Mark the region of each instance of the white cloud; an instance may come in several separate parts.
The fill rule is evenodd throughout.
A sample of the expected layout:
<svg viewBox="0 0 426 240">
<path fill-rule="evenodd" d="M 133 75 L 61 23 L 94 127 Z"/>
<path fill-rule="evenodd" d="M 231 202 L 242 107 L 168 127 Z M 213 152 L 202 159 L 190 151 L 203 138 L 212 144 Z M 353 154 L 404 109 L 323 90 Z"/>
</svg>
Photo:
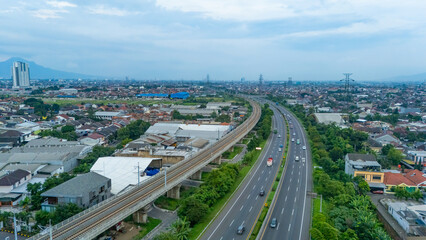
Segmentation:
<svg viewBox="0 0 426 240">
<path fill-rule="evenodd" d="M 47 4 L 55 8 L 60 8 L 73 7 L 77 7 L 77 5 L 69 2 L 63 1 L 46 1 Z"/>
<path fill-rule="evenodd" d="M 92 6 L 88 8 L 89 12 L 92 14 L 104 15 L 115 16 L 125 16 L 139 14 L 139 12 L 132 12 L 125 10 L 120 9 L 113 7 L 102 5 L 95 5 L 97 6 Z"/>
<path fill-rule="evenodd" d="M 45 19 L 51 19 L 60 18 L 60 13 L 64 13 L 68 12 L 68 11 L 60 9 L 38 9 L 40 10 L 33 11 L 33 16 L 38 18 Z"/>
</svg>

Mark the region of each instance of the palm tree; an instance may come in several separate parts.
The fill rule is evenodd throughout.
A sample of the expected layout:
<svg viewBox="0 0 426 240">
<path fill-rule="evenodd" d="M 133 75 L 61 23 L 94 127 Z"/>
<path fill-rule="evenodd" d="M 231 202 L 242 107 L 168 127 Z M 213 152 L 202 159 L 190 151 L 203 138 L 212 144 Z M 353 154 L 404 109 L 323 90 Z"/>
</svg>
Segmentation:
<svg viewBox="0 0 426 240">
<path fill-rule="evenodd" d="M 174 232 L 177 237 L 178 240 L 187 240 L 190 230 L 190 224 L 186 219 L 186 217 L 183 219 L 180 218 L 172 224 L 171 227 L 172 232 Z"/>
</svg>

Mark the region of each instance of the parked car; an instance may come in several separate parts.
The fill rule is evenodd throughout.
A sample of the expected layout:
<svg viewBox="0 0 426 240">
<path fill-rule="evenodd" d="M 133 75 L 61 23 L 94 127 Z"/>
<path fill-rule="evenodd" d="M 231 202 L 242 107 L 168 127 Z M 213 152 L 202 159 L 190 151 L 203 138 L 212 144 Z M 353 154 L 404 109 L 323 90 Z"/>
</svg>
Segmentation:
<svg viewBox="0 0 426 240">
<path fill-rule="evenodd" d="M 376 190 L 371 192 L 374 194 L 381 194 L 385 193 L 381 190 Z"/>
<path fill-rule="evenodd" d="M 278 219 L 274 218 L 271 220 L 270 227 L 272 228 L 276 228 L 277 226 L 277 220 Z"/>
<path fill-rule="evenodd" d="M 242 235 L 245 230 L 245 227 L 242 225 L 240 225 L 237 230 L 237 234 L 240 235 Z"/>
</svg>

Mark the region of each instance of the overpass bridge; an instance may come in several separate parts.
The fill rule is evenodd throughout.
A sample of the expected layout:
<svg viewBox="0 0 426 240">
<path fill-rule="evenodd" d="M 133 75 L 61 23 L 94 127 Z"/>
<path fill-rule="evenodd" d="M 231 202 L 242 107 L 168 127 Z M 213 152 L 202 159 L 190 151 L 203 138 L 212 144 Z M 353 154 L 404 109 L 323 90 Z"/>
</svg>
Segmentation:
<svg viewBox="0 0 426 240">
<path fill-rule="evenodd" d="M 157 174 L 151 178 L 141 183 L 141 185 L 131 189 L 120 195 L 108 199 L 52 227 L 52 235 L 53 239 L 93 239 L 130 215 L 141 211 L 152 202 L 160 196 L 168 192 L 174 192 L 178 191 L 182 181 L 189 178 L 195 174 L 199 173 L 202 168 L 212 161 L 219 158 L 227 150 L 247 135 L 260 119 L 261 112 L 261 108 L 256 102 L 249 100 L 253 110 L 251 115 L 248 119 L 235 129 L 226 135 L 208 149 L 198 153 L 191 158 L 182 161 L 170 167 L 166 172 L 167 178 L 167 183 L 165 180 L 164 172 Z M 41 233 L 29 238 L 32 240 L 45 239 L 49 239 L 49 233 Z"/>
</svg>

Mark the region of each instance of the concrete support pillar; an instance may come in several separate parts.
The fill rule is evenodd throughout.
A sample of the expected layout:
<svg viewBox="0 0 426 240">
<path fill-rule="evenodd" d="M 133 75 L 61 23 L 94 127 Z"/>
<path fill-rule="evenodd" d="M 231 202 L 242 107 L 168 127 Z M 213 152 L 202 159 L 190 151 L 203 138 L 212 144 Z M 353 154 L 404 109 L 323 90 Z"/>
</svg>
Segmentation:
<svg viewBox="0 0 426 240">
<path fill-rule="evenodd" d="M 148 216 L 147 212 L 142 209 L 139 210 L 134 213 L 133 214 L 133 221 L 137 223 L 147 223 L 148 217 Z"/>
<path fill-rule="evenodd" d="M 234 146 L 233 146 L 227 151 L 232 152 L 234 151 Z"/>
<path fill-rule="evenodd" d="M 220 165 L 221 163 L 221 156 L 218 157 L 212 161 L 214 163 Z"/>
<path fill-rule="evenodd" d="M 181 184 L 178 184 L 178 185 L 174 187 L 167 192 L 167 197 L 176 199 L 180 199 L 180 190 Z"/>
<path fill-rule="evenodd" d="M 201 180 L 202 176 L 202 170 L 200 170 L 198 171 L 191 176 L 190 179 L 193 180 Z"/>
</svg>

